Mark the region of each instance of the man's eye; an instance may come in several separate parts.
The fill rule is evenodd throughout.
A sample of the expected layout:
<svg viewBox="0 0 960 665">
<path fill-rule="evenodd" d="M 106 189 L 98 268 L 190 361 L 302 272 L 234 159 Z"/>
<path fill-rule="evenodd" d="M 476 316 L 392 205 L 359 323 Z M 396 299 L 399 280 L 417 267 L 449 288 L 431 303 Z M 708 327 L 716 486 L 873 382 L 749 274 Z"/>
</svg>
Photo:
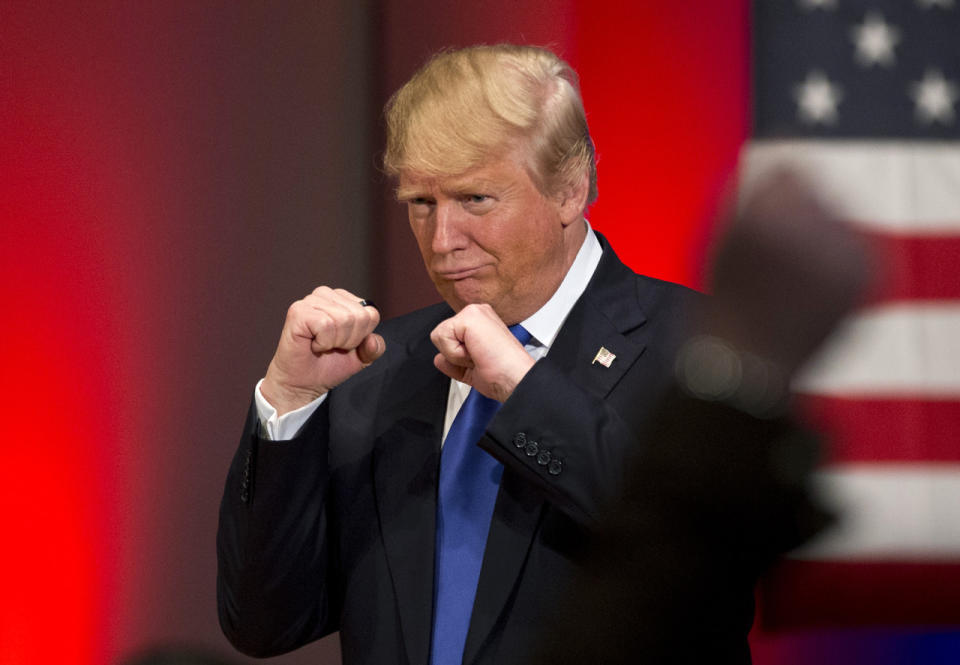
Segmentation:
<svg viewBox="0 0 960 665">
<path fill-rule="evenodd" d="M 416 197 L 408 201 L 414 205 L 428 205 L 432 202 L 430 200 L 424 197 Z"/>
<path fill-rule="evenodd" d="M 465 211 L 473 215 L 484 215 L 495 209 L 496 201 L 495 197 L 483 194 L 466 194 L 461 199 L 461 204 Z"/>
</svg>

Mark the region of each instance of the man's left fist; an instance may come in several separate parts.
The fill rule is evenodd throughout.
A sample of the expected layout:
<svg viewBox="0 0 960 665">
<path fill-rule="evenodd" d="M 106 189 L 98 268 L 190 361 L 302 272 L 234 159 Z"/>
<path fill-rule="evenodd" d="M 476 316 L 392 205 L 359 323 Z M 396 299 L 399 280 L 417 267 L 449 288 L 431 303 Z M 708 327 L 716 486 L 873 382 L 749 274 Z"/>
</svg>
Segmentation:
<svg viewBox="0 0 960 665">
<path fill-rule="evenodd" d="M 469 304 L 453 317 L 440 323 L 431 333 L 431 340 L 439 351 L 434 360 L 434 364 L 441 372 L 454 379 L 470 385 L 483 395 L 501 402 L 505 401 L 535 362 L 491 307 L 486 304 Z"/>
</svg>

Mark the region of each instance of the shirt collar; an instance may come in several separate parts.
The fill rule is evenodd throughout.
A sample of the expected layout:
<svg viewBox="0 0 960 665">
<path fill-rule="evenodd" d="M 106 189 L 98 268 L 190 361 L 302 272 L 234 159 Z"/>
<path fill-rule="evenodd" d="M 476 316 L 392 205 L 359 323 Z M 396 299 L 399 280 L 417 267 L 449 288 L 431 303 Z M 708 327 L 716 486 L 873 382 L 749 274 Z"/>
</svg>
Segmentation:
<svg viewBox="0 0 960 665">
<path fill-rule="evenodd" d="M 585 289 L 602 257 L 602 248 L 588 222 L 584 220 L 587 232 L 575 259 L 558 288 L 547 302 L 535 313 L 521 322 L 523 326 L 535 339 L 539 344 L 548 348 L 552 345 L 562 325 L 578 299 Z"/>
</svg>

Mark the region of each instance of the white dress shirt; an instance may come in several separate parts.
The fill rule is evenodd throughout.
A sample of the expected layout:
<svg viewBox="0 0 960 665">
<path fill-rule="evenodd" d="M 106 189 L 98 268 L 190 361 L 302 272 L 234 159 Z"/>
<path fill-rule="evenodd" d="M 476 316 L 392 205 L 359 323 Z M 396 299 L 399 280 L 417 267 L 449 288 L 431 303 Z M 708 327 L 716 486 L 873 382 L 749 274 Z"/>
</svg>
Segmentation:
<svg viewBox="0 0 960 665">
<path fill-rule="evenodd" d="M 536 312 L 520 323 L 532 336 L 525 349 L 536 361 L 545 356 L 574 305 L 587 286 L 602 256 L 602 248 L 586 220 L 587 232 L 573 263 L 559 286 L 549 300 Z M 279 441 L 293 438 L 314 411 L 326 399 L 326 393 L 305 406 L 280 416 L 263 396 L 260 389 L 263 379 L 255 387 L 255 401 L 263 432 L 267 438 Z M 443 432 L 444 440 L 455 417 L 470 390 L 470 385 L 451 379 Z"/>
</svg>

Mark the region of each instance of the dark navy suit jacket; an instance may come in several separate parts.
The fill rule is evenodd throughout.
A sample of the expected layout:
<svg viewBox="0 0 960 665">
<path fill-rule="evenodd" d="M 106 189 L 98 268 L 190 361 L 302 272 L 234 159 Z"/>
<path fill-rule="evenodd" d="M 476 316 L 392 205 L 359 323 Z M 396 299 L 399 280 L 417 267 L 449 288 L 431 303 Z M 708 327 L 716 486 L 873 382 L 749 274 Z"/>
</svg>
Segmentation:
<svg viewBox="0 0 960 665">
<path fill-rule="evenodd" d="M 431 631 L 436 494 L 440 443 L 450 380 L 435 369 L 429 331 L 453 312 L 442 303 L 381 324 L 387 350 L 382 358 L 334 390 L 293 441 L 269 443 L 259 438 L 256 411 L 252 408 L 227 480 L 218 531 L 218 599 L 221 624 L 230 641 L 244 653 L 261 656 L 283 653 L 339 629 L 344 664 L 427 664 Z M 590 549 L 598 517 L 624 486 L 628 459 L 644 446 L 669 446 L 669 441 L 638 440 L 637 433 L 670 380 L 681 321 L 695 291 L 635 274 L 620 261 L 602 236 L 603 256 L 594 276 L 568 316 L 547 356 L 537 362 L 494 418 L 480 444 L 506 466 L 492 520 L 463 663 L 526 663 L 538 642 L 548 638 L 549 618 L 565 601 Z M 734 641 L 743 646 L 752 618 L 752 592 L 748 583 L 732 601 L 723 622 L 734 627 Z M 609 367 L 593 360 L 601 346 L 616 356 Z"/>
</svg>

